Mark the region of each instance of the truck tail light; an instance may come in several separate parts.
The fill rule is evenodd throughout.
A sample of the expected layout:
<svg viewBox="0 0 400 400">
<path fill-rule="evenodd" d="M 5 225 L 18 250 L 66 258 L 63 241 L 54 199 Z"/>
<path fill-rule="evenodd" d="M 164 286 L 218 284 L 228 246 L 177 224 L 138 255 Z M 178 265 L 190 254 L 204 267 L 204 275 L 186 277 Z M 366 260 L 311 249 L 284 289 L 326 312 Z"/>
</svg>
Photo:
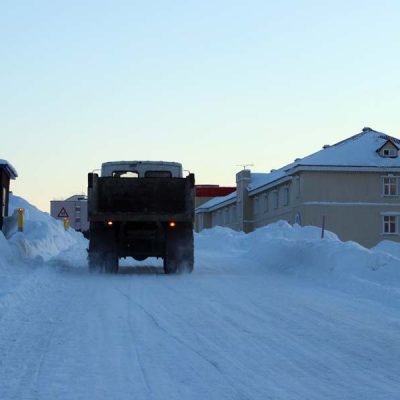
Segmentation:
<svg viewBox="0 0 400 400">
<path fill-rule="evenodd" d="M 176 226 L 176 222 L 172 221 L 168 223 L 168 226 L 171 228 L 175 228 Z"/>
</svg>

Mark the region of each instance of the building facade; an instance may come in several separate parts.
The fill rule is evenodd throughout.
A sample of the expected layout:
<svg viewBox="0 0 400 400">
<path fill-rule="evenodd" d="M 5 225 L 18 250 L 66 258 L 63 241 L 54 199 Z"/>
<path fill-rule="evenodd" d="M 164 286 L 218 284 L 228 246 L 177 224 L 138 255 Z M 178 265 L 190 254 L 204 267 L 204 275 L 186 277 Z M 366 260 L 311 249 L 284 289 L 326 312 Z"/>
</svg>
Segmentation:
<svg viewBox="0 0 400 400">
<path fill-rule="evenodd" d="M 326 229 L 336 233 L 342 241 L 353 240 L 367 247 L 372 247 L 382 240 L 388 239 L 400 242 L 400 181 L 399 140 L 365 127 L 362 132 L 332 146 L 324 146 L 322 150 L 277 170 L 266 173 L 253 173 L 249 170 L 240 171 L 236 176 L 237 190 L 233 196 L 211 200 L 196 209 L 196 217 L 198 230 L 219 225 L 249 232 L 260 227 L 279 220 L 285 220 L 292 224 L 311 225 L 322 227 L 323 223 Z"/>
<path fill-rule="evenodd" d="M 57 219 L 61 220 L 68 219 L 71 227 L 78 231 L 85 232 L 89 230 L 88 213 L 87 196 L 83 195 L 75 195 L 65 200 L 54 200 L 50 202 L 50 212 L 51 216 Z"/>
<path fill-rule="evenodd" d="M 10 180 L 15 179 L 18 175 L 15 169 L 8 161 L 4 160 L 0 160 L 0 230 L 4 229 L 3 228 L 4 219 L 8 216 L 9 201 L 10 185 Z"/>
</svg>

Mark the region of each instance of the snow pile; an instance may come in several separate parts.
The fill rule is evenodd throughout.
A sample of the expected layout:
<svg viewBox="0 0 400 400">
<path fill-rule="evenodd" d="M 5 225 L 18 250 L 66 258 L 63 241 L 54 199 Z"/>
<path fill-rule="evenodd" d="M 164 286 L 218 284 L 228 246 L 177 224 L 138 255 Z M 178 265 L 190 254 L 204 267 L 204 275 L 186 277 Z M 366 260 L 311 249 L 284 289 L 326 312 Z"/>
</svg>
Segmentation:
<svg viewBox="0 0 400 400">
<path fill-rule="evenodd" d="M 280 221 L 247 234 L 226 228 L 218 227 L 195 234 L 195 273 L 204 274 L 235 271 L 235 273 L 242 270 L 267 273 L 277 273 L 320 282 L 331 285 L 355 284 L 355 281 L 382 285 L 386 287 L 400 287 L 400 244 L 387 241 L 382 242 L 374 248 L 369 250 L 354 242 L 342 242 L 332 232 L 325 232 L 325 238 L 321 239 L 320 229 L 312 226 L 303 227 Z M 4 268 L 13 263 L 45 264 L 70 267 L 87 267 L 87 240 L 79 233 L 71 229 L 65 231 L 62 222 L 56 220 L 19 197 L 10 196 L 10 215 L 16 208 L 25 208 L 25 232 L 16 232 L 7 241 L 0 232 L 0 267 Z"/>
<path fill-rule="evenodd" d="M 4 268 L 11 263 L 14 257 L 14 254 L 11 247 L 1 231 L 0 232 L 0 268 Z"/>
<path fill-rule="evenodd" d="M 382 241 L 372 249 L 376 252 L 380 252 L 389 254 L 396 258 L 400 259 L 400 243 L 395 242 L 387 240 L 383 240 L 385 241 Z"/>
<path fill-rule="evenodd" d="M 7 244 L 3 235 L 1 234 L 1 242 L 5 242 L 2 247 L 8 255 L 8 259 L 16 257 L 26 261 L 33 260 L 36 262 L 45 262 L 59 260 L 57 259 L 65 260 L 67 253 L 71 258 L 71 265 L 78 260 L 80 265 L 85 264 L 87 243 L 82 234 L 72 229 L 65 231 L 62 222 L 54 219 L 50 215 L 39 210 L 20 197 L 14 195 L 10 195 L 10 203 L 9 210 L 11 215 L 17 208 L 24 208 L 24 232 L 15 232 L 9 239 Z"/>
<path fill-rule="evenodd" d="M 392 242 L 382 243 L 373 249 L 369 250 L 354 242 L 343 242 L 333 233 L 325 231 L 325 238 L 321 240 L 321 232 L 320 228 L 310 226 L 302 227 L 298 225 L 293 226 L 284 221 L 280 221 L 247 234 L 220 227 L 203 231 L 196 235 L 196 261 L 200 267 L 211 263 L 216 268 L 222 268 L 226 270 L 233 268 L 254 269 L 295 276 L 332 285 L 337 284 L 341 285 L 356 281 L 372 282 L 387 286 L 400 287 L 400 245 Z"/>
</svg>

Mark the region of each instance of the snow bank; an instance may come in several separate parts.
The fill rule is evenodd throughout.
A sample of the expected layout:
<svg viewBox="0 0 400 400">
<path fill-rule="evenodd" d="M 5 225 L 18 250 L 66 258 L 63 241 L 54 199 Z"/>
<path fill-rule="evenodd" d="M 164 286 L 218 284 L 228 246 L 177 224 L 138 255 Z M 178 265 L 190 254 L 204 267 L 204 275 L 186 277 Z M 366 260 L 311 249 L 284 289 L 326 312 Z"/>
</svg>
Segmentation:
<svg viewBox="0 0 400 400">
<path fill-rule="evenodd" d="M 333 233 L 327 232 L 322 240 L 320 228 L 310 226 L 302 227 L 298 225 L 293 226 L 284 221 L 280 221 L 247 234 L 220 227 L 203 231 L 196 235 L 196 246 L 197 250 L 196 259 L 200 267 L 211 263 L 216 268 L 228 269 L 233 268 L 257 269 L 274 273 L 286 274 L 331 284 L 340 284 L 361 281 L 400 288 L 400 245 L 391 242 L 387 243 L 382 243 L 373 249 L 369 250 L 354 242 L 343 242 Z"/>
<path fill-rule="evenodd" d="M 374 248 L 369 250 L 354 242 L 341 242 L 334 233 L 326 232 L 324 240 L 320 238 L 320 229 L 312 226 L 302 227 L 281 221 L 261 228 L 247 235 L 227 228 L 218 227 L 195 234 L 195 273 L 229 273 L 235 268 L 235 273 L 243 269 L 295 276 L 299 278 L 333 284 L 362 282 L 400 288 L 400 244 L 384 241 Z M 62 222 L 54 219 L 19 197 L 12 195 L 10 199 L 10 213 L 21 207 L 25 209 L 25 229 L 23 233 L 15 233 L 7 241 L 0 232 L 0 267 L 4 271 L 9 265 L 23 262 L 27 264 L 44 264 L 71 267 L 87 267 L 87 240 L 79 233 L 72 229 L 65 231 Z"/>
<path fill-rule="evenodd" d="M 64 259 L 67 252 L 71 257 L 72 264 L 79 260 L 79 265 L 85 264 L 86 256 L 87 241 L 82 234 L 72 229 L 65 231 L 62 222 L 54 219 L 50 215 L 39 210 L 25 200 L 15 195 L 10 195 L 10 202 L 9 211 L 10 215 L 18 208 L 24 208 L 24 232 L 15 232 L 2 247 L 9 248 L 6 250 L 11 258 L 15 258 L 26 261 L 47 262 L 51 260 L 55 261 L 59 258 Z"/>
</svg>

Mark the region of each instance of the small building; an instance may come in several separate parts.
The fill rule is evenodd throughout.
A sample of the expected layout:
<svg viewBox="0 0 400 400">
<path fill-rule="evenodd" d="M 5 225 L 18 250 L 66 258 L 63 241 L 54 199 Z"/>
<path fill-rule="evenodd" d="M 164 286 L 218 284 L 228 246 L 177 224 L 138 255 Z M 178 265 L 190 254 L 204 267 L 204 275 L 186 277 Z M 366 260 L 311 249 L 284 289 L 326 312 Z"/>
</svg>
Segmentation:
<svg viewBox="0 0 400 400">
<path fill-rule="evenodd" d="M 8 161 L 4 160 L 0 160 L 0 231 L 3 227 L 4 218 L 8 216 L 9 199 L 10 187 L 10 180 L 15 179 L 18 175 L 15 169 Z"/>
<path fill-rule="evenodd" d="M 322 226 L 338 235 L 341 240 L 353 240 L 367 247 L 372 247 L 382 240 L 391 240 L 400 242 L 400 159 L 399 154 L 400 140 L 369 128 L 364 128 L 360 133 L 332 145 L 324 145 L 321 150 L 303 158 L 298 158 L 292 163 L 267 173 L 253 173 L 247 169 L 241 171 L 236 175 L 237 191 L 227 196 L 212 199 L 196 208 L 196 225 L 199 230 L 219 225 L 247 232 L 280 220 L 285 220 L 292 224 Z"/>
<path fill-rule="evenodd" d="M 226 196 L 235 191 L 237 187 L 225 187 L 227 186 L 222 187 L 218 185 L 203 184 L 205 185 L 195 185 L 195 206 L 196 208 L 213 198 Z"/>
<path fill-rule="evenodd" d="M 78 231 L 85 232 L 89 230 L 87 195 L 75 195 L 70 197 L 65 200 L 54 200 L 50 202 L 50 215 L 56 219 L 63 220 L 66 218 L 68 219 L 71 227 Z"/>
<path fill-rule="evenodd" d="M 236 191 L 236 187 L 223 187 L 216 185 L 205 184 L 203 185 L 195 185 L 195 207 L 196 209 L 205 203 L 213 199 L 217 199 L 221 197 L 224 197 Z M 202 227 L 197 226 L 197 218 L 195 221 L 195 230 L 198 231 L 202 229 Z"/>
</svg>

